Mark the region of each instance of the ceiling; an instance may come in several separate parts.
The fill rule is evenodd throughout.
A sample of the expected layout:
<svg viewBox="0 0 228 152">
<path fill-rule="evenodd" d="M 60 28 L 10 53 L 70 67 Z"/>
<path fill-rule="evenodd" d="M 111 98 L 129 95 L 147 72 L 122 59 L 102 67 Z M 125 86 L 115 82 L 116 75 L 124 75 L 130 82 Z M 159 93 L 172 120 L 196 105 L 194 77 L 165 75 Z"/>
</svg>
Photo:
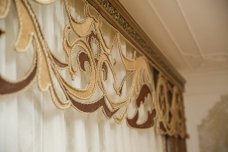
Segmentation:
<svg viewBox="0 0 228 152">
<path fill-rule="evenodd" d="M 130 14 L 146 33 L 178 71 L 184 75 L 194 73 L 228 71 L 228 0 L 153 0 L 119 0 Z"/>
</svg>

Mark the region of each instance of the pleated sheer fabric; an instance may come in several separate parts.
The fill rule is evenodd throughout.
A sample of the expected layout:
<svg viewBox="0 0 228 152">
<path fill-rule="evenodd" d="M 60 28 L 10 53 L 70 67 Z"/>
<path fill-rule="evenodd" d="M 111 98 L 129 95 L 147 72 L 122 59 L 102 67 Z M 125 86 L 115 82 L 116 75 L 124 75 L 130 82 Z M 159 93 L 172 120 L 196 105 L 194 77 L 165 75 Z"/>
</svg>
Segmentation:
<svg viewBox="0 0 228 152">
<path fill-rule="evenodd" d="M 73 108 L 63 110 L 56 108 L 51 99 L 49 92 L 41 92 L 38 87 L 37 83 L 33 82 L 27 89 L 14 95 L 0 97 L 0 152 L 87 152 L 158 152 L 162 151 L 161 137 L 157 135 L 154 127 L 149 129 L 141 130 L 135 129 L 128 127 L 125 121 L 118 124 L 111 120 L 106 119 L 100 111 L 90 114 L 80 112 Z M 0 28 L 5 30 L 5 34 L 0 37 L 0 74 L 10 80 L 15 80 L 22 77 L 29 69 L 32 64 L 34 52 L 31 45 L 27 52 L 21 53 L 15 52 L 15 40 L 17 36 L 19 25 L 15 5 L 12 4 L 8 15 L 4 20 L 0 20 Z M 57 57 L 64 56 L 62 41 L 64 27 L 67 21 L 62 1 L 57 1 L 48 5 L 42 5 L 31 1 L 32 6 L 36 14 L 45 38 L 50 48 Z M 79 75 L 76 79 L 81 82 L 74 85 L 83 85 L 83 77 Z M 80 14 L 77 14 L 77 9 L 81 6 L 76 6 L 74 15 L 80 19 Z M 107 42 L 110 37 L 106 36 Z"/>
</svg>

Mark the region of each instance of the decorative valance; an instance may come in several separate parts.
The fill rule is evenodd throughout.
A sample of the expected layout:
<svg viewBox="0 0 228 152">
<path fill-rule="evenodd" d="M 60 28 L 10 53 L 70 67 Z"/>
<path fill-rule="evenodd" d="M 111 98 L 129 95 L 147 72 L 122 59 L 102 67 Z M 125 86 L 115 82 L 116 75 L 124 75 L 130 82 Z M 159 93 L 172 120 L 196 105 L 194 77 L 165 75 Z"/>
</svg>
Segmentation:
<svg viewBox="0 0 228 152">
<path fill-rule="evenodd" d="M 15 4 L 17 11 L 19 25 L 18 36 L 15 42 L 15 48 L 17 53 L 22 53 L 28 51 L 29 46 L 33 46 L 33 63 L 27 73 L 16 81 L 8 80 L 6 76 L 0 75 L 0 96 L 16 94 L 29 87 L 31 83 L 37 83 L 42 92 L 48 91 L 56 107 L 60 109 L 65 109 L 72 107 L 82 112 L 88 113 L 92 113 L 100 109 L 108 119 L 112 119 L 120 124 L 124 118 L 130 127 L 141 129 L 156 127 L 160 134 L 184 138 L 186 137 L 186 132 L 183 101 L 182 93 L 184 88 L 184 80 L 175 70 L 136 24 L 128 17 L 126 11 L 116 2 L 104 0 L 94 0 L 83 1 L 75 0 L 76 2 L 66 0 L 62 0 L 62 4 L 65 10 L 65 15 L 68 22 L 62 30 L 62 56 L 55 55 L 55 50 L 51 50 L 48 43 L 45 39 L 45 34 L 42 29 L 30 1 L 26 0 L 0 0 L 0 19 L 4 19 L 10 10 L 10 5 Z M 48 3 L 55 3 L 55 0 L 35 0 L 43 7 L 48 7 Z M 0 35 L 7 35 L 4 29 L 0 29 Z M 76 7 L 80 3 L 81 8 Z"/>
</svg>

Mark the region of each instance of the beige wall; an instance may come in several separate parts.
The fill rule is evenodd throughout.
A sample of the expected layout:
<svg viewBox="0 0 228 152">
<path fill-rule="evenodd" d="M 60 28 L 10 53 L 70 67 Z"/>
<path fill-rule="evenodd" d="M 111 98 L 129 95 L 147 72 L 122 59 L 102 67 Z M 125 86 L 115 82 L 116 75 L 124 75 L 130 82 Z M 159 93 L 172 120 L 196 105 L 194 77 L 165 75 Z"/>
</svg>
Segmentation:
<svg viewBox="0 0 228 152">
<path fill-rule="evenodd" d="M 217 72 L 215 73 L 190 74 L 186 75 L 185 76 L 187 80 L 187 81 L 185 97 L 185 107 L 186 111 L 187 125 L 188 133 L 190 134 L 190 138 L 187 140 L 188 152 L 200 152 L 199 144 L 199 140 L 198 127 L 202 122 L 202 120 L 206 118 L 209 113 L 209 112 L 215 105 L 217 103 L 221 101 L 221 97 L 228 95 L 228 72 Z"/>
</svg>

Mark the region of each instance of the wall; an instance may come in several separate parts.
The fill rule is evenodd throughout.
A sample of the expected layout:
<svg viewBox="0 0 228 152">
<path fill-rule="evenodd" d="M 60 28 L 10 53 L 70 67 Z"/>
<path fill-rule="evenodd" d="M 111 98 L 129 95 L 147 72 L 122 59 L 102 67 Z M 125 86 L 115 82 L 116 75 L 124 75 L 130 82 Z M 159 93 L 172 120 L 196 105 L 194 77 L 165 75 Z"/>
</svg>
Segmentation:
<svg viewBox="0 0 228 152">
<path fill-rule="evenodd" d="M 217 103 L 221 101 L 221 98 L 228 95 L 228 72 L 214 72 L 212 73 L 206 73 L 190 74 L 186 74 L 185 77 L 187 81 L 186 87 L 185 100 L 185 106 L 187 122 L 187 127 L 190 137 L 187 141 L 188 152 L 200 152 L 200 146 L 199 146 L 202 141 L 200 143 L 199 139 L 198 127 L 202 124 L 202 122 L 208 115 L 211 110 L 216 104 Z"/>
</svg>

